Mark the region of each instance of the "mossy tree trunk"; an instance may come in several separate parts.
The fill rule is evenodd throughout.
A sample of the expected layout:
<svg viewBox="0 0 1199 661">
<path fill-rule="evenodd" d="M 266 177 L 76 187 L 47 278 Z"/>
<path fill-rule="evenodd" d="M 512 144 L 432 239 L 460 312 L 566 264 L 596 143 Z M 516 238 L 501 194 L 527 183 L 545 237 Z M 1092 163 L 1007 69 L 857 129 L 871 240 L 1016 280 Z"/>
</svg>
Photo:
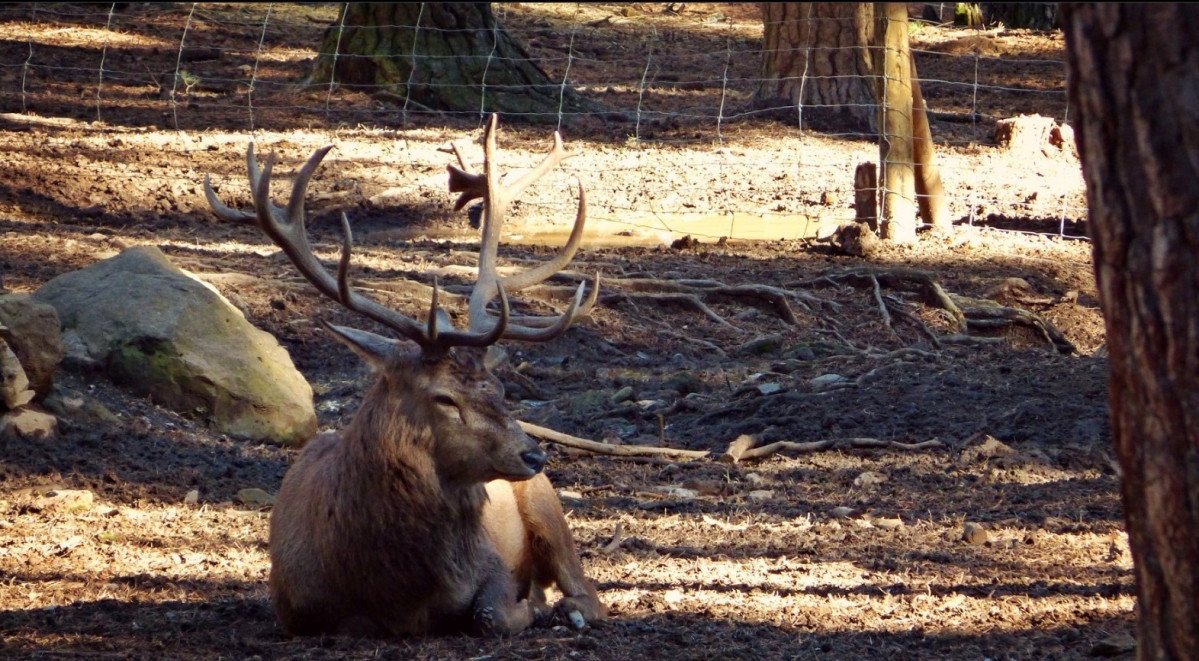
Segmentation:
<svg viewBox="0 0 1199 661">
<path fill-rule="evenodd" d="M 551 81 L 530 57 L 522 45 L 499 25 L 489 3 L 346 3 L 340 20 L 327 31 L 309 79 L 308 84 L 339 84 L 400 97 L 408 110 L 428 110 L 485 115 L 494 112 L 509 114 L 512 121 L 555 121 L 563 114 L 595 111 L 595 106 L 559 81 Z"/>
<path fill-rule="evenodd" d="M 1199 4 L 1140 4 L 1063 4 L 1059 9 L 1066 38 L 1068 92 L 1085 179 L 1099 299 L 1104 313 L 1109 360 L 1109 401 L 1114 449 L 1123 472 L 1121 491 L 1137 588 L 1137 643 L 1139 659 L 1199 659 L 1199 456 L 1199 270 L 1195 263 L 1199 247 L 1199 102 Z"/>
<path fill-rule="evenodd" d="M 873 5 L 869 3 L 835 3 L 766 2 L 762 5 L 764 27 L 761 81 L 755 93 L 755 106 L 794 105 L 798 107 L 804 127 L 824 131 L 843 131 L 874 132 L 876 125 L 875 101 L 870 82 L 872 67 L 869 49 L 873 27 Z"/>
</svg>

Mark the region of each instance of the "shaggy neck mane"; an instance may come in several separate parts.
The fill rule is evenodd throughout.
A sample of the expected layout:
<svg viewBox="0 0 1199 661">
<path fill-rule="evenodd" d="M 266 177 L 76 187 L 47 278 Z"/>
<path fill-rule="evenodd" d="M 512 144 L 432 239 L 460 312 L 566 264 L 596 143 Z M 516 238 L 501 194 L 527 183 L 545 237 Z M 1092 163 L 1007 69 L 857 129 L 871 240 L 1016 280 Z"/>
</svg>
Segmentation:
<svg viewBox="0 0 1199 661">
<path fill-rule="evenodd" d="M 391 502 L 390 496 L 383 495 L 387 491 L 402 489 L 411 505 L 408 511 L 400 514 L 406 518 L 431 518 L 436 521 L 464 523 L 471 527 L 478 525 L 486 495 L 483 484 L 458 485 L 444 481 L 438 473 L 433 456 L 434 437 L 428 407 L 411 404 L 419 401 L 405 384 L 398 386 L 381 377 L 370 388 L 363 399 L 363 404 L 343 433 L 344 450 L 353 459 L 346 464 L 375 473 L 356 483 L 364 496 Z"/>
</svg>

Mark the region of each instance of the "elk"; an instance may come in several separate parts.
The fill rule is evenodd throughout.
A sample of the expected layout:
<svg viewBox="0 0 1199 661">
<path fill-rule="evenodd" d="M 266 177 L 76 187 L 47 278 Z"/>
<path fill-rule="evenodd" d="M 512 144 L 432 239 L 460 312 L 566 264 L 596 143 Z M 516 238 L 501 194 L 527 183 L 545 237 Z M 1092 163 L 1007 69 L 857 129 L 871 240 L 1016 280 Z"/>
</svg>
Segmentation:
<svg viewBox="0 0 1199 661">
<path fill-rule="evenodd" d="M 486 347 L 504 338 L 538 343 L 556 338 L 595 303 L 598 275 L 586 301 L 582 283 L 564 314 L 554 317 L 518 317 L 511 314 L 507 294 L 544 281 L 568 262 L 577 248 L 585 219 L 585 197 L 580 183 L 576 223 L 565 248 L 552 260 L 518 274 L 500 278 L 495 261 L 499 234 L 510 201 L 568 155 L 556 133 L 553 147 L 537 167 L 506 187 L 499 184 L 495 165 L 496 117 L 486 128 L 483 174 L 472 173 L 455 146 L 461 168 L 449 166 L 451 192 L 460 192 L 456 209 L 481 196 L 484 202 L 478 276 L 470 297 L 467 330 L 455 330 L 439 305 L 435 279 L 427 322 L 420 322 L 352 290 L 349 280 L 352 242 L 348 221 L 343 213 L 341 257 L 335 277 L 314 256 L 306 236 L 304 202 L 306 187 L 331 145 L 316 150 L 299 171 L 286 208 L 275 207 L 269 199 L 274 153 L 260 171 L 251 142 L 246 159 L 254 212 L 235 211 L 218 200 L 206 175 L 205 193 L 215 213 L 226 220 L 254 221 L 316 289 L 342 306 L 376 322 L 405 338 L 397 339 L 322 322 L 325 328 L 366 362 L 377 375 L 348 426 L 340 432 L 323 432 L 309 441 L 283 479 L 270 520 L 270 590 L 276 614 L 286 630 L 294 634 L 404 635 L 462 631 L 485 635 L 511 635 L 535 624 L 566 620 L 578 628 L 607 616 L 593 585 L 585 576 L 559 500 L 542 470 L 548 457 L 505 408 L 502 383 L 483 364 Z M 555 584 L 563 597 L 550 609 L 545 590 Z M 493 315 L 486 307 L 498 298 L 498 311 Z"/>
</svg>

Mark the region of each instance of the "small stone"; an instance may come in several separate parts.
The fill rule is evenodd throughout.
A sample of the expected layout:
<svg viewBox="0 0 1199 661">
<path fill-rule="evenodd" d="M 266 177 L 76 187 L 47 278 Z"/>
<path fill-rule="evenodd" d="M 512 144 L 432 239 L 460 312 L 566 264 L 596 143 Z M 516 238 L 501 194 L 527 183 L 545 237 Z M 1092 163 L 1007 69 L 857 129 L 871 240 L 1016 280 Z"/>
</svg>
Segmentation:
<svg viewBox="0 0 1199 661">
<path fill-rule="evenodd" d="M 257 488 L 246 488 L 238 491 L 235 497 L 236 500 L 244 505 L 251 507 L 260 507 L 273 506 L 276 497 L 261 489 Z"/>
<path fill-rule="evenodd" d="M 54 436 L 57 430 L 57 419 L 52 415 L 34 408 L 28 407 L 9 412 L 0 417 L 0 435 L 8 437 L 17 437 L 38 440 L 43 440 Z"/>
<path fill-rule="evenodd" d="M 747 342 L 740 347 L 740 351 L 747 354 L 756 355 L 763 355 L 778 352 L 782 347 L 782 336 L 772 334 L 770 335 L 760 336 Z"/>
<path fill-rule="evenodd" d="M 73 490 L 60 489 L 50 491 L 35 499 L 31 507 L 37 511 L 72 512 L 89 510 L 94 504 L 94 494 L 87 490 Z"/>
<path fill-rule="evenodd" d="M 673 485 L 663 486 L 657 487 L 653 490 L 659 493 L 683 500 L 690 500 L 699 496 L 699 493 L 695 490 Z"/>
<path fill-rule="evenodd" d="M 200 494 L 198 490 L 193 489 L 188 492 L 185 496 L 183 501 L 185 505 L 192 506 L 196 506 L 199 502 L 199 498 Z"/>
<path fill-rule="evenodd" d="M 989 536 L 987 531 L 982 525 L 972 522 L 968 522 L 964 525 L 961 539 L 969 544 L 977 546 L 985 545 L 989 540 Z"/>
<path fill-rule="evenodd" d="M 634 393 L 634 388 L 631 386 L 624 386 L 612 394 L 609 401 L 613 404 L 617 404 L 631 398 Z"/>
<path fill-rule="evenodd" d="M 830 513 L 836 518 L 847 518 L 853 514 L 854 510 L 853 508 L 845 506 L 839 506 L 832 509 Z"/>
<path fill-rule="evenodd" d="M 1133 637 L 1126 634 L 1114 634 L 1095 644 L 1090 651 L 1090 656 L 1113 657 L 1135 652 L 1136 648 L 1136 641 Z"/>
<path fill-rule="evenodd" d="M 987 435 L 979 444 L 964 449 L 961 454 L 961 459 L 963 463 L 973 463 L 983 460 L 1001 457 L 1011 456 L 1017 454 L 1014 449 L 991 436 Z"/>
<path fill-rule="evenodd" d="M 776 394 L 783 390 L 783 386 L 778 383 L 770 382 L 768 383 L 759 384 L 756 388 L 760 394 L 764 396 Z"/>
<path fill-rule="evenodd" d="M 843 375 L 835 374 L 826 374 L 813 378 L 809 382 L 813 389 L 819 392 L 849 386 L 849 379 Z"/>
<path fill-rule="evenodd" d="M 870 518 L 870 523 L 877 528 L 888 530 L 892 530 L 900 528 L 904 526 L 902 519 L 898 517 L 882 517 L 874 516 Z"/>
<path fill-rule="evenodd" d="M 774 495 L 773 490 L 760 489 L 762 490 L 754 490 L 747 493 L 746 496 L 749 500 L 760 501 L 764 501 L 772 499 Z"/>
<path fill-rule="evenodd" d="M 864 471 L 855 478 L 854 485 L 858 487 L 866 487 L 881 484 L 887 481 L 887 477 L 880 473 L 872 471 Z"/>
<path fill-rule="evenodd" d="M 789 358 L 775 362 L 771 366 L 771 370 L 781 374 L 790 374 L 802 367 L 804 361 L 794 358 Z"/>
</svg>

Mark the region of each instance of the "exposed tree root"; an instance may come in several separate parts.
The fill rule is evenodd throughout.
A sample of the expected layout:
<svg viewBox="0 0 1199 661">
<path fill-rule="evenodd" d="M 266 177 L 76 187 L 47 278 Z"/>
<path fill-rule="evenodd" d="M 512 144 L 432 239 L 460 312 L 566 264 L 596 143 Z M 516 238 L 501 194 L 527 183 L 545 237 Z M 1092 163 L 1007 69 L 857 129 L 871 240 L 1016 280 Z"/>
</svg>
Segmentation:
<svg viewBox="0 0 1199 661">
<path fill-rule="evenodd" d="M 1078 353 L 1078 349 L 1048 322 L 1036 315 L 1023 309 L 1007 307 L 986 299 L 974 299 L 947 293 L 929 273 L 913 269 L 896 268 L 883 270 L 857 269 L 829 274 L 796 283 L 789 283 L 788 287 L 813 286 L 842 283 L 871 291 L 885 324 L 893 330 L 891 319 L 892 312 L 916 323 L 918 328 L 937 345 L 938 341 L 932 332 L 912 314 L 900 311 L 897 305 L 888 306 L 881 294 L 881 287 L 913 292 L 922 296 L 927 303 L 947 312 L 961 334 L 966 335 L 971 330 L 993 329 L 1018 324 L 1036 329 L 1054 349 L 1064 354 Z M 960 337 L 952 342 L 961 343 Z M 943 338 L 939 341 L 950 341 Z"/>
</svg>

